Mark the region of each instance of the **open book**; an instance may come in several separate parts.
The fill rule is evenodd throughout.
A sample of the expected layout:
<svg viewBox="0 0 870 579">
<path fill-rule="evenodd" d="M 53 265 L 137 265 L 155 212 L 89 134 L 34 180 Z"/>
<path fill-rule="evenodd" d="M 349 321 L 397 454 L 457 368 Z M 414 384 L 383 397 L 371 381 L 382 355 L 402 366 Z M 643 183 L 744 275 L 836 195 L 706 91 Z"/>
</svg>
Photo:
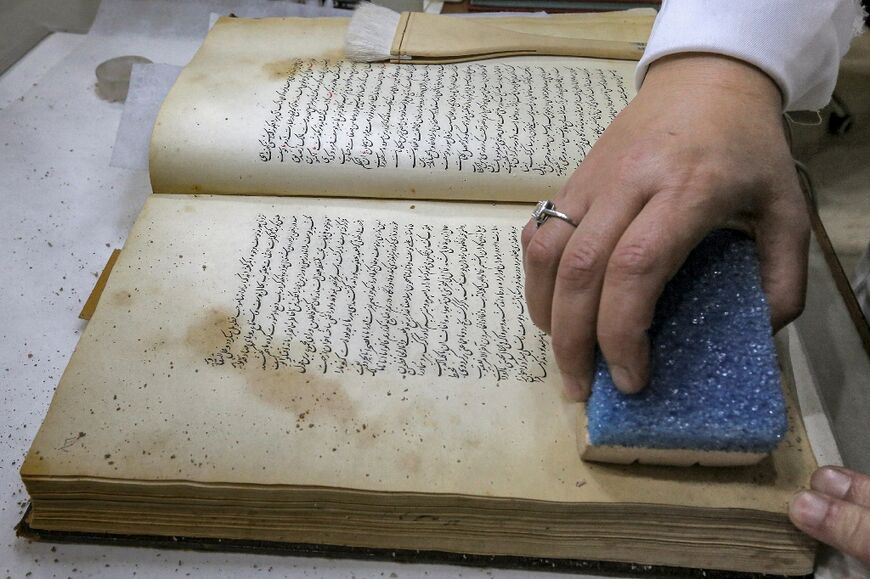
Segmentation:
<svg viewBox="0 0 870 579">
<path fill-rule="evenodd" d="M 578 457 L 576 405 L 563 400 L 547 338 L 531 324 L 525 311 L 519 232 L 533 202 L 556 192 L 612 118 L 632 98 L 632 64 L 578 59 L 517 59 L 445 66 L 353 65 L 340 59 L 345 20 L 220 20 L 168 96 L 153 133 L 151 170 L 155 194 L 146 202 L 60 384 L 20 473 L 34 502 L 27 525 L 41 535 L 180 537 L 512 557 L 592 560 L 786 574 L 810 572 L 815 546 L 786 520 L 786 503 L 816 467 L 798 414 L 791 408 L 792 432 L 771 458 L 752 468 L 725 469 L 590 465 Z"/>
</svg>

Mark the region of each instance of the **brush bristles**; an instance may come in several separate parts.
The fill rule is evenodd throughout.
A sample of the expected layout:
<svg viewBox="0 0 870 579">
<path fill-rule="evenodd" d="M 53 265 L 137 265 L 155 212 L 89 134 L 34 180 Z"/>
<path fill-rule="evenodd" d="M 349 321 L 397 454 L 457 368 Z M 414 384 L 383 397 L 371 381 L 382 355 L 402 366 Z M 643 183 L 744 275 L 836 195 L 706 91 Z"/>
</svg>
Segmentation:
<svg viewBox="0 0 870 579">
<path fill-rule="evenodd" d="M 375 5 L 370 2 L 361 2 L 355 12 L 350 23 L 346 34 L 345 49 L 346 56 L 349 60 L 357 62 L 375 62 L 390 60 L 390 50 L 400 19 L 400 14 L 387 8 Z"/>
</svg>

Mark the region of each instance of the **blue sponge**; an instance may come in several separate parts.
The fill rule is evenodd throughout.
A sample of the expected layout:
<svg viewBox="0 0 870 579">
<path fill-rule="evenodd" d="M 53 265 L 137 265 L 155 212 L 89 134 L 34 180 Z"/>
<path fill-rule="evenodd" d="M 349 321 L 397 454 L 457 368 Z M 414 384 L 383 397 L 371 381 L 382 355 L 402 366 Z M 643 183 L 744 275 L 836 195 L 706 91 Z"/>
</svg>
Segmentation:
<svg viewBox="0 0 870 579">
<path fill-rule="evenodd" d="M 762 291 L 758 260 L 753 241 L 738 232 L 723 230 L 712 233 L 693 251 L 682 268 L 666 287 L 657 307 L 650 333 L 651 343 L 650 383 L 640 394 L 624 395 L 616 389 L 603 358 L 599 355 L 595 379 L 586 408 L 588 444 L 659 449 L 681 449 L 746 453 L 769 453 L 785 435 L 788 423 L 767 305 Z"/>
</svg>

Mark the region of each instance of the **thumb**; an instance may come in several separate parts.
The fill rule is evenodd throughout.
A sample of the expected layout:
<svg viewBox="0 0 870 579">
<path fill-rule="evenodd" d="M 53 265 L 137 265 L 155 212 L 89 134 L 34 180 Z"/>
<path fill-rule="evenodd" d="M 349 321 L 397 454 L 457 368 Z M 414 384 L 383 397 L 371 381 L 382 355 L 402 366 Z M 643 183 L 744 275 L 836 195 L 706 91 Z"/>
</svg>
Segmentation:
<svg viewBox="0 0 870 579">
<path fill-rule="evenodd" d="M 822 467 L 814 473 L 811 480 L 811 491 L 802 491 L 793 498 L 789 507 L 789 515 L 793 523 L 800 529 L 815 538 L 861 560 L 866 564 L 870 564 L 870 477 L 847 469 L 834 467 Z"/>
<path fill-rule="evenodd" d="M 809 237 L 809 221 L 802 198 L 789 196 L 789 198 L 777 200 L 768 210 L 757 225 L 755 234 L 761 268 L 762 283 L 770 308 L 772 326 L 775 332 L 799 316 L 803 309 L 806 290 Z"/>
</svg>

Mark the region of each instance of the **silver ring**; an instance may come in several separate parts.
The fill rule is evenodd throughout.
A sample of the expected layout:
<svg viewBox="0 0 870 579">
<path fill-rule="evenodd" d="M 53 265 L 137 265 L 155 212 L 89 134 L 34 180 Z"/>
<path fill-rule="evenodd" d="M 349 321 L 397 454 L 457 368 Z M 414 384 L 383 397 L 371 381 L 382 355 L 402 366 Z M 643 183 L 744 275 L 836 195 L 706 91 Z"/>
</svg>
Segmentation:
<svg viewBox="0 0 870 579">
<path fill-rule="evenodd" d="M 550 200 L 543 200 L 538 203 L 535 209 L 532 213 L 532 217 L 539 228 L 548 218 L 553 217 L 560 219 L 575 227 L 579 226 L 575 221 L 565 214 L 556 210 L 554 202 Z"/>
</svg>

